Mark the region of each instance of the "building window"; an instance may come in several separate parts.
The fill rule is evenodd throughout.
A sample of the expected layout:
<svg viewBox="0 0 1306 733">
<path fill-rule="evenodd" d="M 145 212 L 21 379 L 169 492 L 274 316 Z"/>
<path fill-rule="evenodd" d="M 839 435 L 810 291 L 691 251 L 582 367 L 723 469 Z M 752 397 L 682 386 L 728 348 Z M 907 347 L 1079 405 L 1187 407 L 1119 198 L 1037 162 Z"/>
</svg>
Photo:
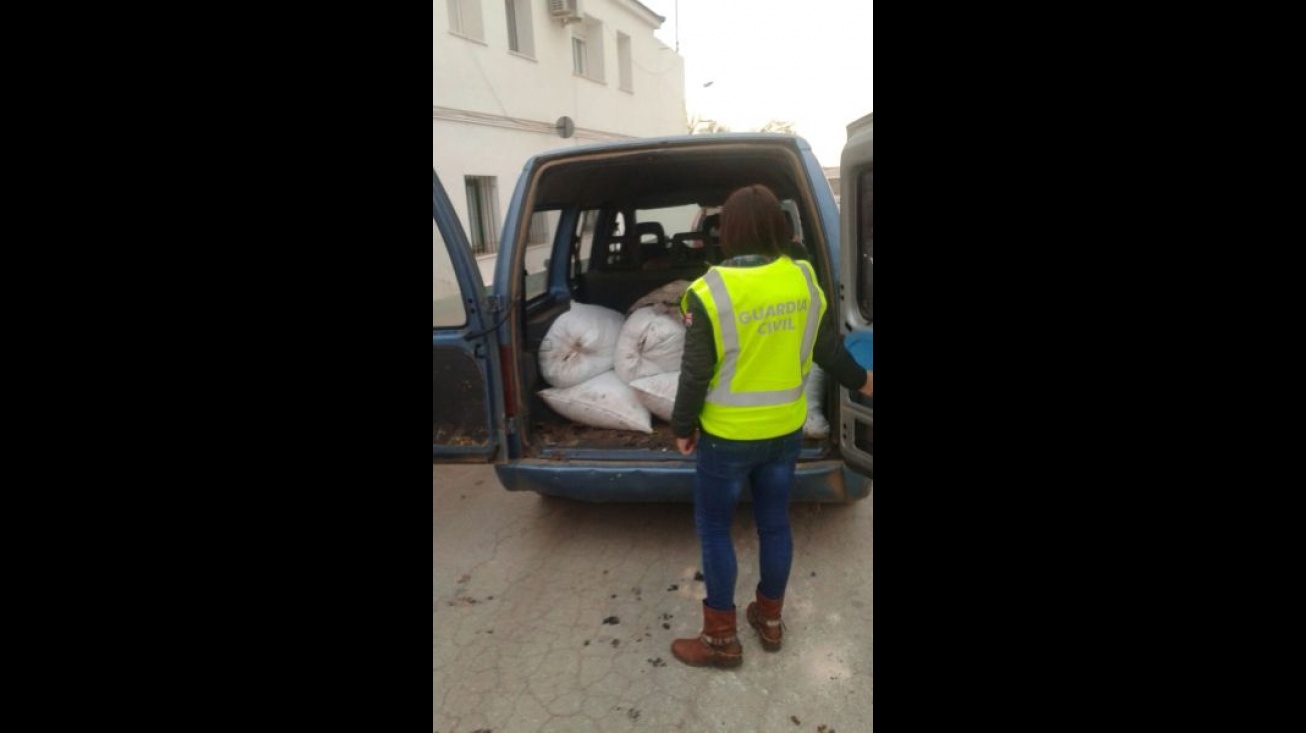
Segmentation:
<svg viewBox="0 0 1306 733">
<path fill-rule="evenodd" d="M 588 74 L 586 42 L 584 38 L 573 36 L 572 41 L 572 45 L 574 69 L 574 73 L 581 76 L 587 76 Z"/>
<path fill-rule="evenodd" d="M 605 79 L 604 68 L 603 26 L 601 22 L 587 17 L 583 23 L 577 25 L 573 31 L 573 44 L 572 42 L 574 70 L 576 74 L 602 83 Z"/>
<path fill-rule="evenodd" d="M 470 240 L 474 253 L 478 255 L 497 253 L 499 220 L 498 207 L 497 178 L 469 176 L 465 178 L 468 209 L 468 224 Z"/>
<path fill-rule="evenodd" d="M 481 6 L 481 0 L 448 0 L 450 32 L 480 41 L 484 41 L 484 33 Z"/>
<path fill-rule="evenodd" d="M 625 34 L 618 32 L 617 37 L 617 47 L 618 53 L 620 89 L 629 92 L 633 92 L 633 69 L 631 53 L 631 38 Z"/>
<path fill-rule="evenodd" d="M 507 23 L 509 49 L 522 55 L 534 58 L 533 34 L 533 22 L 531 4 L 528 0 L 505 0 L 505 7 Z"/>
</svg>

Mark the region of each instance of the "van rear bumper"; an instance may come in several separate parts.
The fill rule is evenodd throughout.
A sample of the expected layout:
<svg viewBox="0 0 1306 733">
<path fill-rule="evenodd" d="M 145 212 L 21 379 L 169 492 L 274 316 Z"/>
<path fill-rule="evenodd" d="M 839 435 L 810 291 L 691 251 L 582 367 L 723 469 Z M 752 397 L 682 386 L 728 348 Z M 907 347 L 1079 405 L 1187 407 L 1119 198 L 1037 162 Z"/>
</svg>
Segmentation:
<svg viewBox="0 0 1306 733">
<path fill-rule="evenodd" d="M 589 462 L 520 459 L 495 468 L 502 486 L 509 491 L 532 491 L 540 494 L 590 502 L 693 502 L 694 464 L 688 461 L 664 462 Z M 872 481 L 848 470 L 843 461 L 809 461 L 798 464 L 791 502 L 847 503 L 865 498 L 870 494 Z M 741 499 L 747 502 L 751 498 L 747 486 Z"/>
</svg>

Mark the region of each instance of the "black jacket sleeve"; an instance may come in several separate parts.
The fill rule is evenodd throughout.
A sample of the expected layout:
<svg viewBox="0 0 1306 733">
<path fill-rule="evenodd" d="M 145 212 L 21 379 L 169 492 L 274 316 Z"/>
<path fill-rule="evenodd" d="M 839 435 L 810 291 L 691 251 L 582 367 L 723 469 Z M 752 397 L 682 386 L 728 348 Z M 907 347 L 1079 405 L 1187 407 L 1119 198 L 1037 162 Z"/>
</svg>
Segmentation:
<svg viewBox="0 0 1306 733">
<path fill-rule="evenodd" d="M 685 348 L 682 358 L 680 379 L 672 417 L 672 429 L 675 437 L 690 438 L 699 426 L 699 416 L 704 406 L 709 385 L 713 375 L 717 358 L 712 324 L 700 300 L 693 292 L 689 292 L 687 299 L 689 316 L 686 320 Z"/>
<path fill-rule="evenodd" d="M 831 312 L 827 311 L 819 326 L 817 341 L 813 356 L 815 362 L 844 387 L 854 391 L 860 390 L 867 382 L 867 370 L 860 366 L 847 350 L 835 324 Z"/>
</svg>

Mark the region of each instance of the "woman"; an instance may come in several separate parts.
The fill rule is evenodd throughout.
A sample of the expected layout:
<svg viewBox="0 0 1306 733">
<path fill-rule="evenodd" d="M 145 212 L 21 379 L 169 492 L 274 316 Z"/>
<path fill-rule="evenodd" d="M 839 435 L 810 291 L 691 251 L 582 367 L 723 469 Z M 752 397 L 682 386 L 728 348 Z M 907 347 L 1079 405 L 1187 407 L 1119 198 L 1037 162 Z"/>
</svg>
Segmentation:
<svg viewBox="0 0 1306 733">
<path fill-rule="evenodd" d="M 699 637 L 674 641 L 672 655 L 689 666 L 735 667 L 742 663 L 742 649 L 737 637 L 734 595 L 738 569 L 730 531 L 742 488 L 749 483 L 759 539 L 760 582 L 745 615 L 767 651 L 779 651 L 783 637 L 781 614 L 793 556 L 788 506 L 807 413 L 804 385 L 814 361 L 849 389 L 872 395 L 871 373 L 861 368 L 846 351 L 831 320 L 826 318 L 827 302 L 809 262 L 796 262 L 786 254 L 790 232 L 778 199 L 766 186 L 752 185 L 733 192 L 722 209 L 721 243 L 727 259 L 691 285 L 681 302 L 687 336 L 672 424 L 679 451 L 687 457 L 697 451 L 695 510 L 706 588 L 703 631 Z"/>
</svg>

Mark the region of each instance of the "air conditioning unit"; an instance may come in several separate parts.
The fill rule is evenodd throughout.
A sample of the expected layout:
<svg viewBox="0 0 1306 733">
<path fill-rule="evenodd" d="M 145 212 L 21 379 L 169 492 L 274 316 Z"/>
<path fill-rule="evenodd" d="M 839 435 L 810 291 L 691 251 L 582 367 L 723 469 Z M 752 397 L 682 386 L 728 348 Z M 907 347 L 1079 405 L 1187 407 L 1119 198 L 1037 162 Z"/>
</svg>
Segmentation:
<svg viewBox="0 0 1306 733">
<path fill-rule="evenodd" d="M 582 11 L 580 5 L 580 0 L 549 0 L 549 5 L 550 15 L 554 18 L 559 20 L 565 25 L 571 23 L 583 21 Z"/>
</svg>

